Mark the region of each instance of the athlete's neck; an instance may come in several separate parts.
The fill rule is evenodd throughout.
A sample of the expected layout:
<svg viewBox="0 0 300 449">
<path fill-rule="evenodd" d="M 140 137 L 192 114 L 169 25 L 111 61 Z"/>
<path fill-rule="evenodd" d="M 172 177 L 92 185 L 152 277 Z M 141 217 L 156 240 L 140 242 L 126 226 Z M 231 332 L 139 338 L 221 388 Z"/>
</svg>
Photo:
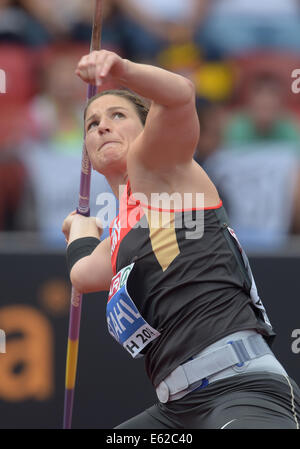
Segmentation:
<svg viewBox="0 0 300 449">
<path fill-rule="evenodd" d="M 116 196 L 119 200 L 122 195 L 125 187 L 126 187 L 128 180 L 128 174 L 126 173 L 118 174 L 114 173 L 107 176 L 106 177 L 107 181 L 109 184 L 115 196 Z"/>
</svg>

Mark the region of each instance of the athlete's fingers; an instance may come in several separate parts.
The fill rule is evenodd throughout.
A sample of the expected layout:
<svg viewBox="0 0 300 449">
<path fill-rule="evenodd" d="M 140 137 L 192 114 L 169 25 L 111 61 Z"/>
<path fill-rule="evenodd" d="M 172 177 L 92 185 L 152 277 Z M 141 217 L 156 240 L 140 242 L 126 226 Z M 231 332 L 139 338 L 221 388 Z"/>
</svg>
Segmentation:
<svg viewBox="0 0 300 449">
<path fill-rule="evenodd" d="M 118 59 L 117 58 L 114 54 L 109 54 L 105 59 L 103 62 L 100 72 L 100 76 L 104 78 L 110 73 L 112 66 L 116 63 Z"/>
<path fill-rule="evenodd" d="M 91 52 L 91 53 L 82 57 L 79 62 L 75 71 L 76 75 L 77 75 L 84 81 L 90 83 L 95 82 L 95 67 L 97 59 L 101 58 L 101 53 L 99 52 Z"/>
<path fill-rule="evenodd" d="M 107 62 L 110 57 L 111 57 L 110 53 L 101 53 L 103 54 L 99 54 L 97 60 L 96 58 L 95 77 L 95 82 L 98 86 L 102 84 L 105 78 L 103 75 L 105 67 L 107 67 Z"/>
<path fill-rule="evenodd" d="M 68 241 L 70 230 L 74 216 L 76 215 L 77 211 L 75 210 L 76 211 L 72 211 L 64 220 L 62 226 L 62 231 Z"/>
<path fill-rule="evenodd" d="M 76 75 L 77 75 L 86 82 L 93 83 L 100 85 L 108 76 L 114 77 L 119 75 L 122 71 L 122 66 L 123 60 L 120 56 L 115 53 L 104 50 L 93 52 L 81 58 L 75 71 Z"/>
<path fill-rule="evenodd" d="M 95 78 L 96 60 L 96 56 L 95 52 L 92 52 L 89 56 L 87 60 L 87 64 L 88 82 L 94 84 L 95 82 Z"/>
<path fill-rule="evenodd" d="M 83 56 L 79 62 L 75 71 L 75 74 L 79 76 L 83 81 L 90 83 L 94 83 L 95 81 L 95 72 L 96 56 L 97 58 L 96 52 L 93 52 L 89 54 L 84 56 Z"/>
<path fill-rule="evenodd" d="M 107 52 L 99 62 L 97 65 L 96 74 L 96 83 L 101 84 L 108 78 L 118 78 L 119 73 L 122 69 L 123 59 L 116 54 L 111 52 Z"/>
<path fill-rule="evenodd" d="M 83 56 L 80 60 L 75 71 L 76 75 L 78 75 L 83 81 L 88 82 L 89 82 L 88 61 L 88 56 L 90 55 L 85 55 L 87 56 Z"/>
</svg>

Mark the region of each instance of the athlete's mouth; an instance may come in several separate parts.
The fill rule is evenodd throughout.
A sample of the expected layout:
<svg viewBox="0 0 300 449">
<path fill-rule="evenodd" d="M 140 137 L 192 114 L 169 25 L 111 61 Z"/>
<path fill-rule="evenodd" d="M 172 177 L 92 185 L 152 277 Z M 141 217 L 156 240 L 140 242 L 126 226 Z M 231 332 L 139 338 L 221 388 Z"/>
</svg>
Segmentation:
<svg viewBox="0 0 300 449">
<path fill-rule="evenodd" d="M 107 141 L 103 143 L 100 147 L 98 151 L 102 150 L 106 145 L 114 144 L 116 143 L 120 143 L 120 141 L 110 140 L 111 141 Z"/>
</svg>

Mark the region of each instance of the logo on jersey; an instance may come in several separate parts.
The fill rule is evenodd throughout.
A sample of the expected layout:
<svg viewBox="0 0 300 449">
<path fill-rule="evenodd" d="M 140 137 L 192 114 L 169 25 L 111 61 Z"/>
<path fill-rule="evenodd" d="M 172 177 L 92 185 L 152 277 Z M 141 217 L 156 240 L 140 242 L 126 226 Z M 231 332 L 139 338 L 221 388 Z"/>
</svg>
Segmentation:
<svg viewBox="0 0 300 449">
<path fill-rule="evenodd" d="M 118 215 L 114 220 L 112 225 L 111 238 L 111 254 L 113 254 L 120 240 L 120 236 L 121 230 L 120 219 Z"/>
</svg>

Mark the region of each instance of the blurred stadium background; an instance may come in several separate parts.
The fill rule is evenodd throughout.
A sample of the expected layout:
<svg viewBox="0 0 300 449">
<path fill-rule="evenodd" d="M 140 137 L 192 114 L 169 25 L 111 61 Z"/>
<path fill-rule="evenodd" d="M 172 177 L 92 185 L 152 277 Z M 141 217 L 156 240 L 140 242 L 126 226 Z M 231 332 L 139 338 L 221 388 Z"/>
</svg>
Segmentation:
<svg viewBox="0 0 300 449">
<path fill-rule="evenodd" d="M 300 332 L 299 277 L 300 253 L 300 68 L 300 0 L 105 0 L 102 45 L 126 58 L 139 62 L 156 64 L 190 77 L 195 82 L 201 135 L 194 159 L 206 169 L 218 188 L 234 228 L 249 255 L 260 293 L 279 336 L 273 350 L 299 384 Z M 77 206 L 83 134 L 82 115 L 87 87 L 73 74 L 79 58 L 89 51 L 93 0 L 0 0 L 0 286 L 0 328 L 6 332 L 6 354 L 0 354 L 0 428 L 62 428 L 64 381 L 70 294 L 71 288 L 65 266 L 65 244 L 61 229 L 63 218 Z M 84 297 L 73 428 L 111 428 L 152 403 L 156 398 L 143 370 L 143 362 L 129 360 L 111 339 L 106 330 L 104 312 L 106 295 L 102 293 Z M 92 177 L 91 211 L 98 213 L 97 194 L 111 191 L 104 178 L 98 175 Z"/>
</svg>

